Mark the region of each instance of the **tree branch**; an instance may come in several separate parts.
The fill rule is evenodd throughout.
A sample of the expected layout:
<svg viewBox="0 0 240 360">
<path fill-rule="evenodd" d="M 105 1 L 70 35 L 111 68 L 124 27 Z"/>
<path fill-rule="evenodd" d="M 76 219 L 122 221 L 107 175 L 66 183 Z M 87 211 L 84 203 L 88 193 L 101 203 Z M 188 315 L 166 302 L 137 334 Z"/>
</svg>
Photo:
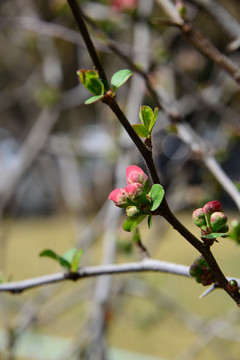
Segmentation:
<svg viewBox="0 0 240 360">
<path fill-rule="evenodd" d="M 190 21 L 184 20 L 181 18 L 177 10 L 169 0 L 157 0 L 158 4 L 160 5 L 176 26 L 178 26 L 182 33 L 186 38 L 195 48 L 212 61 L 219 67 L 225 71 L 240 85 L 240 69 L 227 57 L 223 54 L 202 34 L 200 30 L 196 29 Z"/>
<path fill-rule="evenodd" d="M 19 293 L 28 289 L 44 285 L 51 284 L 68 280 L 78 280 L 84 278 L 99 276 L 104 275 L 113 275 L 126 273 L 147 272 L 160 272 L 173 274 L 183 276 L 190 277 L 189 272 L 189 267 L 187 266 L 155 260 L 147 258 L 142 261 L 137 263 L 133 263 L 106 265 L 88 267 L 80 268 L 77 273 L 65 273 L 61 272 L 49 275 L 34 278 L 21 281 L 0 284 L 0 292 L 4 292 Z"/>
<path fill-rule="evenodd" d="M 105 72 L 99 59 L 92 41 L 88 32 L 87 28 L 83 19 L 83 15 L 80 8 L 75 0 L 67 0 L 70 7 L 72 11 L 72 13 L 79 28 L 81 34 L 88 50 L 90 56 L 99 73 L 99 75 L 103 82 L 106 90 L 109 90 L 109 85 Z"/>
</svg>

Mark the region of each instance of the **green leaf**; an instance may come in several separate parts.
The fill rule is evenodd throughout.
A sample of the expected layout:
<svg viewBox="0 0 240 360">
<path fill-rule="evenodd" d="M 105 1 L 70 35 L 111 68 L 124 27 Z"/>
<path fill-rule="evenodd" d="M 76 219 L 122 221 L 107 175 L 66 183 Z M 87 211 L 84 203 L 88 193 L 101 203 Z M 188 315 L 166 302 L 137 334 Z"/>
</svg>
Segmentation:
<svg viewBox="0 0 240 360">
<path fill-rule="evenodd" d="M 79 80 L 92 94 L 97 95 L 103 95 L 104 93 L 104 85 L 102 81 L 99 77 L 99 75 L 98 71 L 94 70 L 90 70 L 82 69 L 76 72 L 79 77 Z"/>
<path fill-rule="evenodd" d="M 158 114 L 158 108 L 155 108 L 154 111 L 153 116 L 150 122 L 148 130 L 149 130 L 149 132 L 150 134 L 156 122 Z"/>
<path fill-rule="evenodd" d="M 61 266 L 69 270 L 70 270 L 71 266 L 71 265 L 68 261 L 63 258 L 64 257 L 59 256 L 58 261 Z"/>
<path fill-rule="evenodd" d="M 148 228 L 151 229 L 152 225 L 152 217 L 150 214 L 148 217 Z"/>
<path fill-rule="evenodd" d="M 148 129 L 151 121 L 153 117 L 153 113 L 152 109 L 148 106 L 141 106 L 140 109 L 139 116 L 140 120 L 144 126 Z"/>
<path fill-rule="evenodd" d="M 81 249 L 80 249 L 76 251 L 73 257 L 71 264 L 71 272 L 76 273 L 78 270 L 79 265 L 81 258 L 83 254 L 83 250 Z"/>
<path fill-rule="evenodd" d="M 212 234 L 203 235 L 202 237 L 209 239 L 217 239 L 215 238 L 220 237 L 224 238 L 229 237 L 229 235 L 225 233 L 210 233 Z"/>
<path fill-rule="evenodd" d="M 133 127 L 133 128 L 139 137 L 142 137 L 147 138 L 149 134 L 148 129 L 144 126 L 146 125 L 140 124 L 136 124 L 131 126 Z"/>
<path fill-rule="evenodd" d="M 94 96 L 88 99 L 83 103 L 87 105 L 97 102 L 99 100 L 100 100 L 105 96 L 103 95 L 96 95 L 98 96 Z"/>
<path fill-rule="evenodd" d="M 87 79 L 85 86 L 92 94 L 97 95 L 103 95 L 104 93 L 104 85 L 101 79 L 91 78 L 89 79 Z"/>
<path fill-rule="evenodd" d="M 133 74 L 130 70 L 126 69 L 124 69 L 117 72 L 112 76 L 111 81 L 112 86 L 114 91 L 116 90 L 126 82 Z"/>
<path fill-rule="evenodd" d="M 42 251 L 39 255 L 41 257 L 49 257 L 53 259 L 58 261 L 59 257 L 54 251 L 49 249 L 46 249 Z"/>
<path fill-rule="evenodd" d="M 123 225 L 123 229 L 126 231 L 130 232 L 140 223 L 145 219 L 146 215 L 139 215 L 141 216 L 137 216 L 133 218 L 127 218 L 124 223 Z"/>
<path fill-rule="evenodd" d="M 149 195 L 152 201 L 152 205 L 151 210 L 152 211 L 156 210 L 160 205 L 163 199 L 164 195 L 164 190 L 162 186 L 158 184 L 154 184 L 151 189 Z"/>
<path fill-rule="evenodd" d="M 72 248 L 71 248 L 64 253 L 61 257 L 63 259 L 69 263 L 71 264 L 72 261 L 77 250 L 77 249 L 78 248 L 74 247 Z"/>
</svg>

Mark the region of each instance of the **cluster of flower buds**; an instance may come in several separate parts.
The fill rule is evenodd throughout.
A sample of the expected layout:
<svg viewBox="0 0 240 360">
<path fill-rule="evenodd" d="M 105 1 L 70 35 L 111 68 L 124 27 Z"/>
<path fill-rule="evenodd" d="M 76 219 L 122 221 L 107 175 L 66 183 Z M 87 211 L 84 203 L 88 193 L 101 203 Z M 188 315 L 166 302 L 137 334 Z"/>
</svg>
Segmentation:
<svg viewBox="0 0 240 360">
<path fill-rule="evenodd" d="M 207 262 L 203 256 L 201 255 L 199 255 L 191 266 L 189 272 L 191 276 L 195 278 L 197 282 L 202 284 L 204 286 L 211 285 L 214 281 L 212 272 Z"/>
<path fill-rule="evenodd" d="M 203 241 L 204 239 L 204 235 L 206 235 L 214 233 L 223 233 L 221 234 L 228 232 L 229 228 L 227 224 L 227 216 L 223 213 L 222 208 L 222 204 L 218 201 L 212 201 L 210 202 L 209 202 L 202 208 L 197 209 L 193 212 L 192 217 L 194 224 L 200 228 L 201 230 L 201 234 Z M 213 239 L 212 244 L 214 241 Z"/>
<path fill-rule="evenodd" d="M 118 188 L 112 191 L 109 196 L 109 199 L 113 201 L 115 205 L 121 208 L 126 208 L 126 212 L 128 217 L 133 217 L 144 213 L 148 213 L 148 209 L 151 203 L 148 193 L 150 189 L 150 185 L 148 177 L 139 166 L 132 165 L 126 168 L 126 177 L 128 185 L 124 188 Z"/>
</svg>

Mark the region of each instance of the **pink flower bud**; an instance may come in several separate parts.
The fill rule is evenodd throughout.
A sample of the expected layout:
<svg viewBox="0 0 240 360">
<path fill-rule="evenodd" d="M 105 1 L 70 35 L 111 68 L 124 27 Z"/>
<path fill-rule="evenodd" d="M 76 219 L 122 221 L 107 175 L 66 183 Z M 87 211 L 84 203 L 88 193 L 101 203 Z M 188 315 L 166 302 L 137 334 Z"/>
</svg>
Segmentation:
<svg viewBox="0 0 240 360">
<path fill-rule="evenodd" d="M 125 187 L 124 190 L 126 191 L 128 199 L 132 200 L 132 201 L 139 197 L 143 193 L 144 189 L 142 184 L 137 182 L 135 183 L 133 183 Z"/>
<path fill-rule="evenodd" d="M 126 213 L 128 217 L 132 217 L 140 213 L 139 207 L 138 209 L 136 206 L 129 206 L 128 208 L 127 206 Z"/>
<path fill-rule="evenodd" d="M 192 215 L 192 218 L 195 225 L 201 228 L 202 227 L 206 227 L 206 222 L 204 213 L 202 208 L 199 208 L 195 210 Z"/>
<path fill-rule="evenodd" d="M 127 200 L 128 195 L 125 189 L 117 188 L 110 193 L 109 198 L 111 200 L 115 203 L 116 206 L 124 208 L 127 207 L 128 203 Z"/>
<path fill-rule="evenodd" d="M 137 0 L 112 0 L 112 4 L 113 8 L 119 11 L 123 11 L 129 9 L 134 9 L 137 5 Z"/>
<path fill-rule="evenodd" d="M 217 212 L 221 212 L 222 210 L 222 204 L 218 201 L 210 201 L 212 202 L 208 202 L 203 208 L 203 210 L 204 214 L 210 216 L 212 213 Z"/>
<path fill-rule="evenodd" d="M 137 166 L 133 165 L 126 167 L 126 174 L 127 184 L 139 183 L 145 186 L 145 184 L 149 181 L 148 177 L 144 172 L 142 169 Z"/>
<path fill-rule="evenodd" d="M 211 215 L 210 220 L 210 225 L 213 232 L 218 232 L 222 227 L 226 225 L 227 221 L 228 220 L 226 215 L 221 212 L 215 212 Z"/>
</svg>

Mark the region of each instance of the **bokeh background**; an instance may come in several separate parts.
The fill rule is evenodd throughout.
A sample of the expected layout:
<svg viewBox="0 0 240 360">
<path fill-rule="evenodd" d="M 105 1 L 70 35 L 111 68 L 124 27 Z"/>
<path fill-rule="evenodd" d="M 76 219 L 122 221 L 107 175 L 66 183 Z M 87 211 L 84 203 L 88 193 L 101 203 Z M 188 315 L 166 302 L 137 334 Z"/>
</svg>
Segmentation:
<svg viewBox="0 0 240 360">
<path fill-rule="evenodd" d="M 76 71 L 82 68 L 89 69 L 93 67 L 66 0 L 0 0 L 0 11 L 0 250 L 1 281 L 20 280 L 60 271 L 59 265 L 50 259 L 38 257 L 43 249 L 49 248 L 61 254 L 73 246 L 84 249 L 81 266 L 138 261 L 141 257 L 131 240 L 131 235 L 122 230 L 124 214 L 107 199 L 113 187 L 125 187 L 125 167 L 134 163 L 146 169 L 142 159 L 115 117 L 104 104 L 83 105 L 89 94 L 79 83 Z M 170 23 L 168 15 L 163 11 L 162 1 L 122 1 L 118 0 L 88 1 L 79 1 L 84 12 L 92 38 L 109 79 L 116 71 L 126 68 L 133 70 L 134 75 L 117 93 L 117 99 L 132 125 L 138 122 L 139 107 L 144 104 L 154 108 L 157 104 L 146 84 L 146 78 L 134 70 L 134 63 L 150 80 L 162 107 L 153 134 L 153 150 L 155 162 L 171 208 L 195 235 L 200 235 L 191 220 L 192 210 L 212 200 L 221 200 L 230 220 L 239 217 L 239 197 L 233 195 L 232 188 L 238 193 L 240 176 L 239 157 L 240 143 L 239 100 L 240 96 L 239 87 L 232 78 L 197 51 L 181 34 L 178 28 Z M 192 279 L 157 273 L 96 278 L 48 286 L 14 295 L 0 293 L 0 359 L 49 360 L 79 359 L 90 360 L 191 360 L 240 359 L 240 312 L 229 297 L 218 289 L 200 301 L 204 288 Z M 238 0 L 186 0 L 187 16 L 217 48 L 236 64 L 240 65 L 240 5 Z M 148 231 L 145 221 L 140 228 L 142 240 L 153 258 L 190 266 L 197 254 L 184 239 L 160 219 L 154 219 L 152 229 Z M 239 257 L 240 251 L 236 242 L 223 238 L 214 248 L 214 254 L 226 275 L 240 277 Z"/>
</svg>

